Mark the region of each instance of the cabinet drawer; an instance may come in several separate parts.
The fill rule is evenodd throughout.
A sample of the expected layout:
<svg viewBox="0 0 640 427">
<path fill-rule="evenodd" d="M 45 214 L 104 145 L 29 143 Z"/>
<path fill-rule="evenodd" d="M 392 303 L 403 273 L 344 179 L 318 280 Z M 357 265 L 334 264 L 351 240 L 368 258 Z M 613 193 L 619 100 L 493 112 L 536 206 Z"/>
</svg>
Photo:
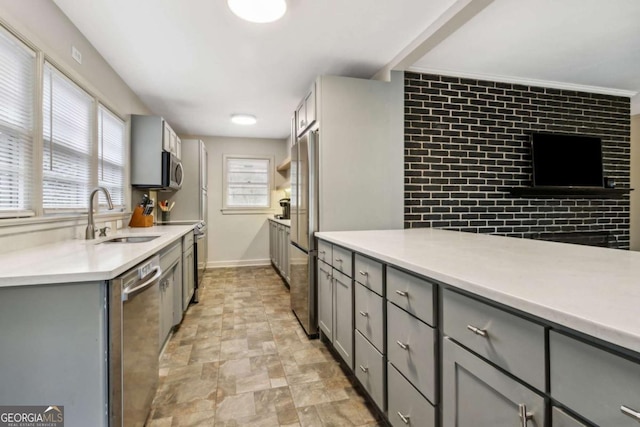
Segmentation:
<svg viewBox="0 0 640 427">
<path fill-rule="evenodd" d="M 371 396 L 378 407 L 383 411 L 385 410 L 384 393 L 384 367 L 385 367 L 383 355 L 374 348 L 357 330 L 355 333 L 355 375 L 358 380 Z"/>
<path fill-rule="evenodd" d="M 550 361 L 551 395 L 555 399 L 593 423 L 601 426 L 638 427 L 640 418 L 634 418 L 632 413 L 626 414 L 622 412 L 625 408 L 635 412 L 640 412 L 640 364 L 621 357 L 580 341 L 552 331 L 549 336 L 550 348 Z"/>
<path fill-rule="evenodd" d="M 552 426 L 555 427 L 588 427 L 588 426 L 577 420 L 566 413 L 557 407 L 552 407 Z"/>
<path fill-rule="evenodd" d="M 392 267 L 387 267 L 387 299 L 406 311 L 410 313 L 430 325 L 435 325 L 434 314 L 433 285 L 429 282 L 425 280 L 398 270 Z"/>
<path fill-rule="evenodd" d="M 431 427 L 436 425 L 435 420 L 435 409 L 390 363 L 388 366 L 388 404 L 388 418 L 391 425 L 395 427 L 417 426 Z M 404 422 L 403 418 L 409 421 Z"/>
<path fill-rule="evenodd" d="M 383 269 L 381 263 L 370 258 L 357 254 L 355 256 L 355 274 L 354 278 L 360 283 L 380 295 L 383 295 Z"/>
<path fill-rule="evenodd" d="M 318 242 L 318 259 L 327 263 L 331 265 L 332 263 L 332 246 L 330 243 L 320 240 Z"/>
<path fill-rule="evenodd" d="M 355 295 L 355 327 L 381 352 L 383 352 L 383 345 L 384 335 L 383 337 L 384 326 L 383 299 L 378 295 L 367 288 L 360 284 L 356 284 Z"/>
<path fill-rule="evenodd" d="M 389 361 L 426 397 L 433 403 L 437 403 L 435 399 L 435 330 L 426 324 L 387 301 L 387 353 Z"/>
<path fill-rule="evenodd" d="M 352 270 L 352 253 L 350 250 L 334 245 L 333 246 L 332 255 L 333 257 L 332 262 L 332 266 L 337 270 L 341 272 L 350 277 L 353 277 Z"/>
<path fill-rule="evenodd" d="M 183 236 L 183 250 L 186 250 L 188 247 L 193 246 L 194 242 L 194 233 L 192 232 L 190 232 Z"/>
<path fill-rule="evenodd" d="M 443 290 L 443 328 L 445 334 L 531 385 L 540 390 L 545 390 L 545 343 L 544 330 L 542 326 L 514 315 L 451 291 Z"/>
</svg>

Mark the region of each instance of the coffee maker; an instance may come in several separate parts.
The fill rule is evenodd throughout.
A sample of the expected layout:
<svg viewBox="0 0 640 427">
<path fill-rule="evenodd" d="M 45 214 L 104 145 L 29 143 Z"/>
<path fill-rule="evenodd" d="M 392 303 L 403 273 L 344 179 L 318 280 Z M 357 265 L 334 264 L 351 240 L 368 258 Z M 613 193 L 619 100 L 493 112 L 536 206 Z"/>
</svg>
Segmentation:
<svg viewBox="0 0 640 427">
<path fill-rule="evenodd" d="M 282 208 L 282 214 L 280 215 L 280 219 L 290 219 L 290 198 L 282 198 L 284 199 L 280 199 L 279 203 Z"/>
</svg>

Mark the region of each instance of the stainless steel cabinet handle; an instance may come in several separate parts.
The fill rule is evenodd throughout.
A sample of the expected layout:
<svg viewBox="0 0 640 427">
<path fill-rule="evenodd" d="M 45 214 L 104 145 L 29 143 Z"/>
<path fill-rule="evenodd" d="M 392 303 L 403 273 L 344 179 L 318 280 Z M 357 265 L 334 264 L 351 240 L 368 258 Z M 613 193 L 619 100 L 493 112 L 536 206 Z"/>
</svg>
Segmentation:
<svg viewBox="0 0 640 427">
<path fill-rule="evenodd" d="M 481 329 L 471 325 L 467 325 L 467 329 L 475 334 L 483 337 L 487 337 L 487 333 L 486 330 Z"/>
<path fill-rule="evenodd" d="M 341 262 L 342 264 L 343 260 L 340 258 L 335 258 L 336 263 L 337 262 Z"/>
<path fill-rule="evenodd" d="M 529 420 L 533 418 L 533 413 L 529 412 L 527 412 L 527 408 L 525 404 L 520 404 L 518 405 L 520 421 L 521 422 L 520 426 L 523 427 L 527 427 L 528 421 Z"/>
<path fill-rule="evenodd" d="M 319 254 L 325 255 L 324 254 L 327 252 L 323 250 L 322 250 L 318 252 L 320 253 Z"/>
<path fill-rule="evenodd" d="M 640 422 L 640 412 L 634 410 L 626 406 L 622 405 L 620 409 L 622 413 L 639 422 Z"/>
<path fill-rule="evenodd" d="M 362 372 L 366 373 L 368 372 L 368 368 L 361 365 L 359 365 L 359 369 L 360 368 Z"/>
<path fill-rule="evenodd" d="M 398 411 L 397 414 L 405 424 L 410 424 L 410 416 L 406 415 L 403 415 L 402 413 Z"/>
<path fill-rule="evenodd" d="M 396 290 L 395 293 L 401 296 L 405 296 L 404 297 L 408 296 L 408 292 L 404 291 Z"/>
<path fill-rule="evenodd" d="M 368 313 L 363 311 L 359 311 L 359 314 L 364 317 L 368 317 Z"/>
<path fill-rule="evenodd" d="M 408 350 L 409 346 L 409 344 L 402 343 L 401 341 L 396 341 L 396 342 L 402 349 L 407 350 Z"/>
<path fill-rule="evenodd" d="M 359 270 L 359 274 L 363 276 L 368 276 L 368 272 L 360 271 Z"/>
</svg>

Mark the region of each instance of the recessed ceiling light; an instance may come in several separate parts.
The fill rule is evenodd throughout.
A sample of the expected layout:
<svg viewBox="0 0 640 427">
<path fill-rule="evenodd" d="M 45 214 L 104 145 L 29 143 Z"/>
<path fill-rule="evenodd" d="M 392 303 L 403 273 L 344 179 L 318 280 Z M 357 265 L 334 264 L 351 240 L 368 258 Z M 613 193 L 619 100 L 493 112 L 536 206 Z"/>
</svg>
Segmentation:
<svg viewBox="0 0 640 427">
<path fill-rule="evenodd" d="M 228 5 L 234 14 L 245 20 L 256 23 L 266 23 L 275 21 L 281 18 L 286 11 L 287 5 L 285 0 L 227 0 Z"/>
<path fill-rule="evenodd" d="M 231 120 L 234 124 L 245 125 L 252 125 L 256 124 L 257 121 L 255 116 L 251 115 L 243 114 L 236 114 L 232 115 Z"/>
</svg>

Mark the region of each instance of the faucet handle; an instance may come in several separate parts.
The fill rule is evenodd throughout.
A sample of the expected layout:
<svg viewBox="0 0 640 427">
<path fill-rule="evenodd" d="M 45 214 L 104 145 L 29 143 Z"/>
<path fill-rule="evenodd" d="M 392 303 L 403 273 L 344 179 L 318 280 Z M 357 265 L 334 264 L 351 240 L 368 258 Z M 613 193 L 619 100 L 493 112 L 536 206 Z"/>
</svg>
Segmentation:
<svg viewBox="0 0 640 427">
<path fill-rule="evenodd" d="M 105 237 L 106 235 L 107 230 L 111 228 L 107 226 L 106 226 L 102 228 L 99 228 L 99 237 Z"/>
</svg>

